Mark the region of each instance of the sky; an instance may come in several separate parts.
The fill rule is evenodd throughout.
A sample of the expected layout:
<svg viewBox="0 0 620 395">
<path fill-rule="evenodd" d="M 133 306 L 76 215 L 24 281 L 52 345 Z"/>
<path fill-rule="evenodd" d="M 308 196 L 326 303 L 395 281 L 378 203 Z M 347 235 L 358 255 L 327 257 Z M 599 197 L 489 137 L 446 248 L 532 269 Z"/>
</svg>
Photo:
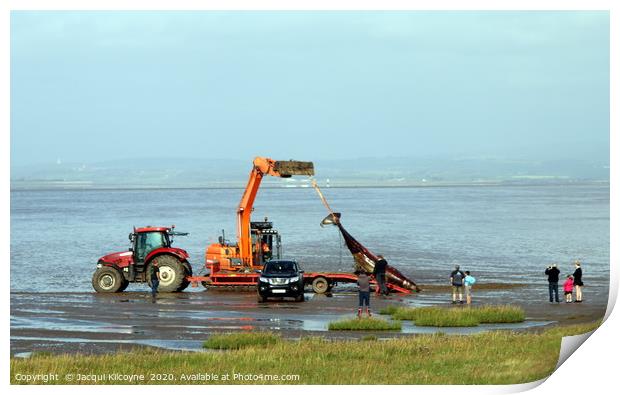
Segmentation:
<svg viewBox="0 0 620 395">
<path fill-rule="evenodd" d="M 218 12 L 150 11 L 120 12 L 12 11 L 11 16 L 11 165 L 65 162 L 92 162 L 134 158 L 217 158 L 248 159 L 258 155 L 284 159 L 349 159 L 363 157 L 504 157 L 541 159 L 609 159 L 609 12 L 597 11 L 525 11 L 289 12 L 255 11 Z"/>
</svg>

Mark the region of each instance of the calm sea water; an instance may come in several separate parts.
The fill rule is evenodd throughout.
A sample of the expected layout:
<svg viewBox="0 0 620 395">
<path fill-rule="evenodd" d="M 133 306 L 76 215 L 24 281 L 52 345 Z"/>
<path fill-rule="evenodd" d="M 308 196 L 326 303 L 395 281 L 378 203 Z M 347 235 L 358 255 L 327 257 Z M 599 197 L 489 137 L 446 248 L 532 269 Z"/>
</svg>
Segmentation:
<svg viewBox="0 0 620 395">
<path fill-rule="evenodd" d="M 373 252 L 385 255 L 389 262 L 421 283 L 445 283 L 454 264 L 459 263 L 463 269 L 472 271 L 480 282 L 546 282 L 542 272 L 552 262 L 558 263 L 563 272 L 572 272 L 572 259 L 582 259 L 586 285 L 607 288 L 609 276 L 609 187 L 587 185 L 553 186 L 456 187 L 325 189 L 324 193 L 335 211 L 342 211 L 342 223 L 349 232 Z M 92 291 L 90 280 L 98 258 L 104 254 L 128 249 L 128 236 L 133 226 L 176 224 L 178 231 L 190 231 L 190 236 L 177 238 L 176 245 L 189 251 L 195 274 L 202 267 L 205 246 L 216 241 L 223 228 L 232 240 L 235 234 L 235 213 L 242 189 L 190 189 L 186 190 L 105 190 L 55 191 L 28 190 L 11 192 L 11 291 Z M 285 257 L 297 259 L 306 270 L 351 271 L 352 259 L 334 227 L 322 228 L 318 224 L 327 213 L 312 188 L 261 189 L 255 205 L 254 218 L 261 221 L 267 215 L 282 233 Z"/>
</svg>

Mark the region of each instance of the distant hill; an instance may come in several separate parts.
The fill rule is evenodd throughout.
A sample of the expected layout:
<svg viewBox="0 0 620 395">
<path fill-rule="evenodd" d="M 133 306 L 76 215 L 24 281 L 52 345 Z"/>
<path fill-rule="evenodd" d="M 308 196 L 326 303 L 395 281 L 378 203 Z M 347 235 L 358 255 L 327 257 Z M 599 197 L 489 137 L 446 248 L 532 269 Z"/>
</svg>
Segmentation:
<svg viewBox="0 0 620 395">
<path fill-rule="evenodd" d="M 609 164 L 593 161 L 575 160 L 532 161 L 491 158 L 369 158 L 350 160 L 333 160 L 315 161 L 316 178 L 321 185 L 340 186 L 399 186 L 490 183 L 609 181 Z M 251 162 L 231 159 L 163 159 L 147 158 L 139 159 L 85 163 L 56 163 L 11 167 L 11 188 L 116 188 L 185 187 L 244 187 L 251 167 Z M 266 186 L 301 186 L 309 182 L 301 177 L 290 179 L 268 178 L 264 180 Z"/>
</svg>

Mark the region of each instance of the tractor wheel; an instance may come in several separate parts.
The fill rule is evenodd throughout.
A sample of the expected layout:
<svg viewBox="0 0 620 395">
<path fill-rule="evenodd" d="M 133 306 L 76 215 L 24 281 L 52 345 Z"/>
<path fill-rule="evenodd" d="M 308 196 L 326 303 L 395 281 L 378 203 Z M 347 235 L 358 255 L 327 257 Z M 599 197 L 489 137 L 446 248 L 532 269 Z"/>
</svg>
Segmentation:
<svg viewBox="0 0 620 395">
<path fill-rule="evenodd" d="M 123 277 L 121 273 L 116 269 L 112 267 L 106 266 L 97 269 L 93 275 L 92 280 L 92 285 L 94 289 L 98 292 L 103 293 L 112 293 L 119 292 L 123 285 Z"/>
<path fill-rule="evenodd" d="M 190 284 L 190 282 L 186 280 L 185 279 L 177 291 L 180 292 L 186 289 Z"/>
<path fill-rule="evenodd" d="M 187 262 L 183 265 L 185 273 L 185 277 L 190 276 L 192 276 L 192 269 Z M 183 282 L 177 291 L 179 292 L 184 290 L 191 284 L 190 281 L 186 280 L 184 277 Z"/>
<path fill-rule="evenodd" d="M 318 277 L 313 280 L 312 284 L 312 288 L 315 293 L 319 294 L 323 294 L 327 292 L 329 288 L 329 284 L 326 278 L 322 277 Z"/>
<path fill-rule="evenodd" d="M 176 292 L 180 291 L 185 281 L 186 274 L 186 270 L 182 262 L 176 257 L 169 255 L 161 255 L 152 259 L 158 263 L 160 274 L 160 280 L 158 290 L 160 292 Z M 151 284 L 150 278 L 153 268 L 153 264 L 149 264 L 147 271 L 147 278 L 150 287 Z"/>
<path fill-rule="evenodd" d="M 118 291 L 119 292 L 124 292 L 128 286 L 130 282 L 123 278 L 122 280 L 122 284 Z"/>
</svg>

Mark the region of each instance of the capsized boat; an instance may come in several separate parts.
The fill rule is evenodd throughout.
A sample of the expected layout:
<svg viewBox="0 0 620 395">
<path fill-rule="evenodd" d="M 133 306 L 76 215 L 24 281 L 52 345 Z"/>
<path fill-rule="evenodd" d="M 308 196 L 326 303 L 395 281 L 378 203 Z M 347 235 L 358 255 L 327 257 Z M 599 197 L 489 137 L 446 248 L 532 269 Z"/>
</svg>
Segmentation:
<svg viewBox="0 0 620 395">
<path fill-rule="evenodd" d="M 375 264 L 379 259 L 377 255 L 373 254 L 369 249 L 365 247 L 352 236 L 343 226 L 340 220 L 342 213 L 333 212 L 315 181 L 313 181 L 313 186 L 326 207 L 330 213 L 321 222 L 321 226 L 329 225 L 333 225 L 337 226 L 343 237 L 347 247 L 353 256 L 356 270 L 363 270 L 369 273 L 373 273 Z M 387 265 L 386 272 L 386 279 L 388 284 L 392 283 L 400 287 L 417 292 L 421 290 L 414 282 L 390 264 Z"/>
</svg>

